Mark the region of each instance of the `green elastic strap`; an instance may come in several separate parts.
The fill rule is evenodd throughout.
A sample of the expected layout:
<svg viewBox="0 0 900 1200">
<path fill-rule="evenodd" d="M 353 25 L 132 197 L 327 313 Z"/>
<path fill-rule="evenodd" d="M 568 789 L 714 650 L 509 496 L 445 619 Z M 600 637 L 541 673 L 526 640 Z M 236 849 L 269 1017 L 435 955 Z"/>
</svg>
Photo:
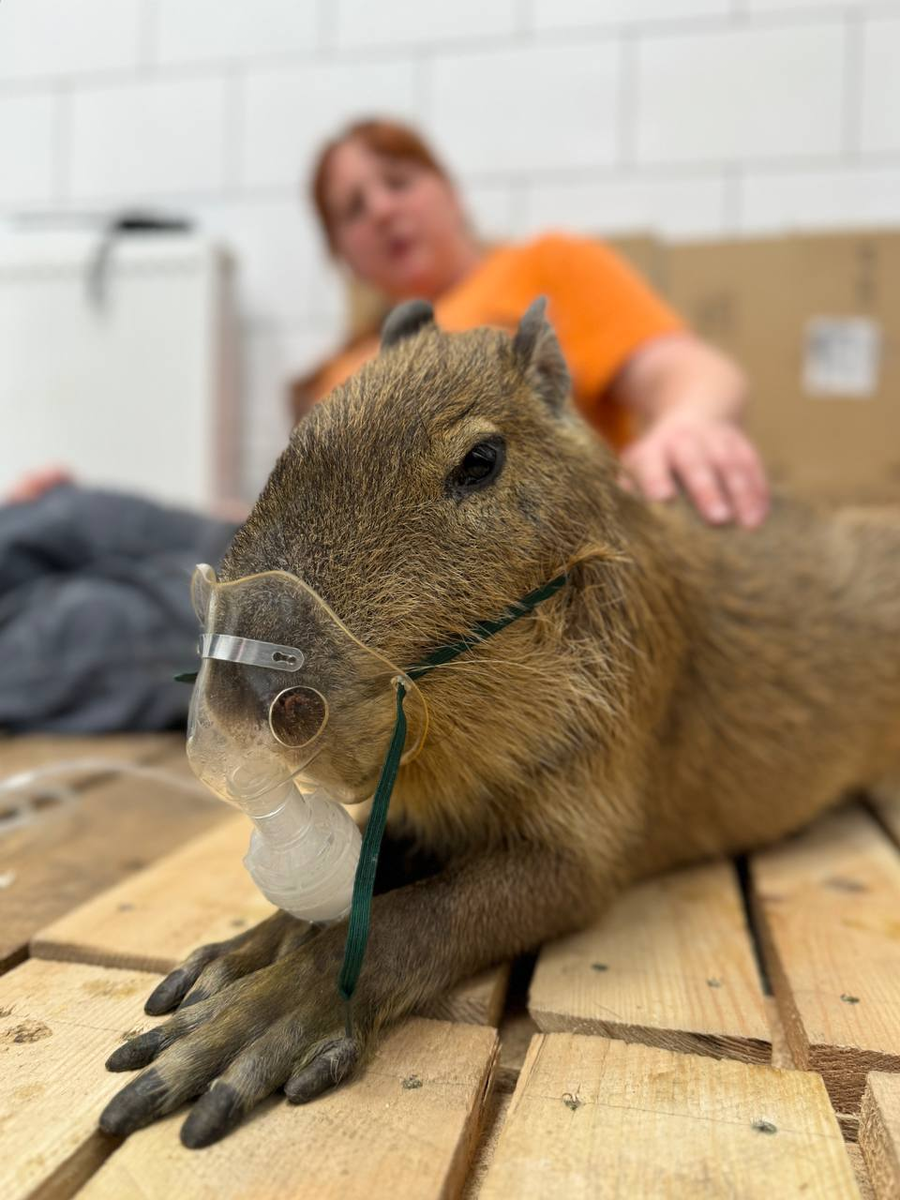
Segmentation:
<svg viewBox="0 0 900 1200">
<path fill-rule="evenodd" d="M 339 992 L 346 1005 L 346 1029 L 348 1036 L 352 1036 L 352 1018 L 350 1003 L 362 968 L 369 934 L 372 897 L 379 853 L 385 827 L 389 803 L 404 746 L 407 724 L 403 706 L 406 690 L 398 679 L 396 723 L 375 793 L 356 871 L 342 968 L 339 979 Z M 409 679 L 419 679 L 433 669 L 450 661 L 531 611 L 540 603 L 554 594 L 567 582 L 568 575 L 564 573 L 512 604 L 500 618 L 475 624 L 470 637 L 440 648 L 407 671 Z"/>
<path fill-rule="evenodd" d="M 369 932 L 372 897 L 380 847 L 385 827 L 390 797 L 396 777 L 405 741 L 407 725 L 403 704 L 406 690 L 402 682 L 397 680 L 397 697 L 396 722 L 388 751 L 381 772 L 362 844 L 354 881 L 351 910 L 345 944 L 344 958 L 339 980 L 339 992 L 348 1003 L 355 989 L 364 958 Z"/>
<path fill-rule="evenodd" d="M 515 602 L 497 619 L 477 623 L 469 636 L 454 643 L 440 647 L 429 656 L 408 670 L 407 674 L 412 680 L 417 680 L 434 668 L 445 664 L 476 645 L 497 633 L 516 620 L 530 612 L 540 603 L 554 594 L 564 586 L 568 578 L 567 574 L 563 573 Z"/>
</svg>

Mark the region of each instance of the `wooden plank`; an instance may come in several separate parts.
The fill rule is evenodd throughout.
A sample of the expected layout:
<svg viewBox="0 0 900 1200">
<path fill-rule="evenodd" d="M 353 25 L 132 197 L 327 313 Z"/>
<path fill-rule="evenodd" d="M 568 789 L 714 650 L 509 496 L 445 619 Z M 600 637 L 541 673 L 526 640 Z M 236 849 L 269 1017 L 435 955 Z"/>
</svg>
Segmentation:
<svg viewBox="0 0 900 1200">
<path fill-rule="evenodd" d="M 317 1200 L 368 1200 L 387 1196 L 413 1200 L 458 1195 L 473 1151 L 496 1054 L 497 1036 L 493 1029 L 413 1018 L 387 1036 L 363 1076 L 305 1106 L 290 1106 L 281 1096 L 269 1099 L 258 1114 L 222 1141 L 200 1152 L 186 1150 L 177 1138 L 184 1111 L 137 1133 L 113 1154 L 79 1194 L 79 1200 L 169 1200 L 174 1196 L 200 1200 L 280 1200 L 293 1196 L 315 1196 Z"/>
<path fill-rule="evenodd" d="M 820 1071 L 838 1113 L 856 1114 L 868 1070 L 900 1070 L 900 855 L 869 815 L 855 806 L 830 814 L 794 838 L 754 857 L 751 866 L 754 896 L 768 969 L 793 1057 L 799 1068 Z"/>
<path fill-rule="evenodd" d="M 132 765 L 150 763 L 174 752 L 179 745 L 184 755 L 184 737 L 176 734 L 154 734 L 132 735 L 121 734 L 95 737 L 71 737 L 36 735 L 0 737 L 0 837 L 36 819 L 49 810 L 74 799 L 77 794 L 101 780 L 113 776 L 112 764 L 122 762 Z"/>
<path fill-rule="evenodd" d="M 100 1133 L 95 1126 L 102 1107 L 122 1085 L 123 1077 L 105 1071 L 104 1060 L 125 1036 L 153 1027 L 157 1022 L 143 1014 L 141 1005 L 147 989 L 147 976 L 141 973 L 111 971 L 94 967 L 29 961 L 0 977 L 0 1195 L 6 1200 L 30 1197 L 40 1188 L 41 1200 L 69 1197 L 120 1142 Z"/>
<path fill-rule="evenodd" d="M 217 830 L 199 837 L 146 870 L 133 875 L 37 932 L 30 943 L 33 956 L 163 972 L 171 971 L 197 945 L 225 939 L 276 911 L 261 895 L 242 864 L 252 826 L 243 816 L 227 816 Z M 498 1024 L 508 980 L 508 966 L 499 966 L 468 980 L 422 1011 L 422 1016 L 479 1024 Z"/>
<path fill-rule="evenodd" d="M 227 807 L 199 787 L 171 787 L 160 780 L 122 775 L 89 786 L 74 802 L 49 811 L 39 820 L 0 837 L 0 873 L 3 919 L 0 923 L 0 970 L 23 958 L 30 938 L 38 930 L 72 908 L 227 817 Z M 175 756 L 163 758 L 152 766 L 171 772 L 176 778 L 189 778 L 182 747 Z"/>
<path fill-rule="evenodd" d="M 859 1146 L 854 1143 L 845 1143 L 846 1152 L 853 1168 L 860 1194 L 862 1200 L 878 1200 L 871 1183 L 865 1159 Z"/>
<path fill-rule="evenodd" d="M 738 884 L 731 864 L 720 862 L 652 879 L 628 891 L 599 924 L 543 947 L 530 988 L 529 1010 L 541 1030 L 592 1033 L 672 1049 L 763 1063 L 770 1060 L 772 1051 L 769 1027 Z"/>
<path fill-rule="evenodd" d="M 771 1198 L 858 1197 L 859 1193 L 827 1095 L 818 1075 L 687 1054 L 579 1034 L 541 1034 L 534 1037 L 480 1194 L 482 1200 L 662 1196 L 692 1200 L 704 1195 Z"/>
<path fill-rule="evenodd" d="M 900 780 L 889 792 L 887 789 L 873 797 L 869 801 L 877 816 L 887 829 L 895 844 L 900 846 Z"/>
<path fill-rule="evenodd" d="M 184 735 L 176 733 L 157 734 L 119 734 L 84 736 L 40 735 L 0 736 L 0 782 L 10 774 L 46 767 L 62 761 L 99 758 L 132 762 L 149 762 L 167 755 L 180 748 L 184 754 Z"/>
<path fill-rule="evenodd" d="M 869 1073 L 861 1105 L 859 1143 L 865 1159 L 874 1194 L 880 1200 L 895 1200 L 900 1194 L 900 1077 L 877 1072 Z"/>
<path fill-rule="evenodd" d="M 473 1024 L 482 1024 L 496 1027 L 500 1022 L 509 979 L 510 967 L 509 963 L 488 969 L 459 984 L 443 996 L 423 1006 L 419 1015 L 435 1019 Z"/>
<path fill-rule="evenodd" d="M 200 944 L 224 940 L 275 913 L 275 908 L 263 897 L 241 863 L 248 844 L 251 826 L 245 818 L 235 815 L 223 804 L 224 818 L 215 830 L 195 838 L 148 868 L 135 873 L 40 930 L 31 940 L 32 956 L 89 963 L 163 973 L 169 972 Z"/>
</svg>

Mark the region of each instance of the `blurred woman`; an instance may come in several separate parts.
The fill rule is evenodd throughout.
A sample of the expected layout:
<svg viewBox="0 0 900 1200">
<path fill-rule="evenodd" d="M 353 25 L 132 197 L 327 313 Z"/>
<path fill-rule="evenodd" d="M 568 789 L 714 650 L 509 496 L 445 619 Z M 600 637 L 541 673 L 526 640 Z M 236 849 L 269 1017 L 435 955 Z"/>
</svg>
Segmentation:
<svg viewBox="0 0 900 1200">
<path fill-rule="evenodd" d="M 439 327 L 454 332 L 486 324 L 514 329 L 531 300 L 542 293 L 571 373 L 575 402 L 585 417 L 619 450 L 627 470 L 622 482 L 638 486 L 652 500 L 669 500 L 682 486 L 708 521 L 758 525 L 765 516 L 769 496 L 760 458 L 738 424 L 746 393 L 744 377 L 734 363 L 696 337 L 632 269 L 598 240 L 551 233 L 525 243 L 486 247 L 471 230 L 460 194 L 436 156 L 413 130 L 390 121 L 370 120 L 353 124 L 323 148 L 313 173 L 312 196 L 331 254 L 355 279 L 382 298 L 382 313 L 392 303 L 417 296 L 433 302 Z M 296 417 L 378 352 L 377 330 L 374 322 L 325 365 L 294 388 Z"/>
<path fill-rule="evenodd" d="M 440 327 L 454 332 L 485 324 L 513 328 L 534 297 L 543 293 L 572 376 L 574 399 L 581 411 L 620 451 L 631 481 L 652 499 L 665 500 L 686 489 L 707 521 L 757 525 L 765 516 L 768 492 L 758 457 L 737 424 L 744 401 L 744 379 L 734 364 L 698 340 L 634 272 L 598 241 L 553 234 L 519 245 L 485 246 L 473 235 L 459 193 L 429 148 L 410 129 L 380 120 L 354 124 L 323 149 L 312 179 L 313 199 L 335 260 L 379 298 L 378 312 L 346 347 L 294 391 L 297 417 L 377 352 L 379 319 L 394 302 L 416 296 L 432 300 Z M 81 489 L 57 466 L 24 478 L 0 507 L 0 655 L 5 663 L 0 694 L 0 733 L 42 730 L 85 732 L 166 728 L 184 721 L 190 692 L 171 682 L 171 674 L 193 662 L 196 630 L 187 581 L 194 562 L 219 560 L 235 525 L 130 497 Z"/>
</svg>

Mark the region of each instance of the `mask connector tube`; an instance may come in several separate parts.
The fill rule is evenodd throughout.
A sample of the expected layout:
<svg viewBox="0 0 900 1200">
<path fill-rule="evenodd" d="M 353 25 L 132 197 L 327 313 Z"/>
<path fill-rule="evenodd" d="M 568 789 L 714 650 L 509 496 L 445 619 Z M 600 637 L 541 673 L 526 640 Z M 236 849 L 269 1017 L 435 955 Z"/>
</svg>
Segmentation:
<svg viewBox="0 0 900 1200">
<path fill-rule="evenodd" d="M 292 782 L 287 782 L 251 800 L 235 799 L 255 825 L 244 864 L 262 894 L 274 905 L 296 917 L 319 925 L 341 920 L 350 911 L 354 880 L 361 844 L 361 833 L 349 813 L 321 789 L 308 793 L 301 792 Z"/>
</svg>

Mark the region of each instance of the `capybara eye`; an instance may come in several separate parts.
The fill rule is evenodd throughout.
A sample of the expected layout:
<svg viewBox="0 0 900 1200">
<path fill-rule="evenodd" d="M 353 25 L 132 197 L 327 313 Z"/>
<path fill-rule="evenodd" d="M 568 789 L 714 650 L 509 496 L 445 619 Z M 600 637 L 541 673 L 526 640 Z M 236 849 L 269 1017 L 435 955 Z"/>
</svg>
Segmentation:
<svg viewBox="0 0 900 1200">
<path fill-rule="evenodd" d="M 501 470 L 505 455 L 504 440 L 498 436 L 477 443 L 471 448 L 450 476 L 448 482 L 451 493 L 457 496 L 462 496 L 486 486 L 495 480 Z"/>
</svg>

